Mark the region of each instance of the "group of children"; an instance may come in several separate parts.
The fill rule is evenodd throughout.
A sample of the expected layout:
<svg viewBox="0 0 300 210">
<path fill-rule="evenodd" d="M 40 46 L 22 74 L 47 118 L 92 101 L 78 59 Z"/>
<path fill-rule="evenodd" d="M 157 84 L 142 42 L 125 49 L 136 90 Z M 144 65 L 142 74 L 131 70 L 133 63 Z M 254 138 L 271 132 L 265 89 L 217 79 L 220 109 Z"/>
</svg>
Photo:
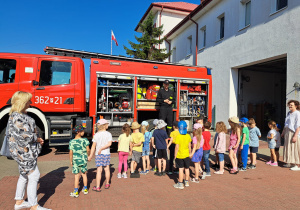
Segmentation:
<svg viewBox="0 0 300 210">
<path fill-rule="evenodd" d="M 146 120 L 140 124 L 136 122 L 131 123 L 131 127 L 127 124 L 123 125 L 121 134 L 118 139 L 118 151 L 119 161 L 117 178 L 127 178 L 128 162 L 128 156 L 132 154 L 132 159 L 130 169 L 130 177 L 141 174 L 147 175 L 150 170 L 150 149 L 153 148 L 153 155 L 155 166 L 151 168 L 156 176 L 164 176 L 166 173 L 171 174 L 175 172 L 179 173 L 178 183 L 174 185 L 175 188 L 182 189 L 189 186 L 189 181 L 199 183 L 199 178 L 204 179 L 208 176 L 211 176 L 210 172 L 209 157 L 211 148 L 210 143 L 211 135 L 210 130 L 212 124 L 208 121 L 203 124 L 203 119 L 199 118 L 193 127 L 193 139 L 187 132 L 187 123 L 183 121 L 173 123 L 173 131 L 168 135 L 164 128 L 168 125 L 162 120 L 154 120 L 153 124 L 156 128 L 148 132 L 149 124 Z M 96 183 L 92 190 L 100 193 L 101 174 L 104 167 L 106 181 L 105 185 L 105 189 L 109 189 L 110 185 L 110 147 L 112 143 L 112 135 L 107 131 L 108 127 L 108 122 L 104 119 L 100 119 L 97 123 L 98 132 L 93 137 L 91 151 L 89 148 L 89 141 L 84 138 L 84 129 L 82 125 L 78 125 L 73 129 L 75 133 L 75 138 L 69 142 L 70 156 L 70 162 L 72 166 L 72 171 L 75 175 L 75 186 L 74 191 L 69 194 L 73 197 L 79 197 L 78 189 L 80 174 L 82 174 L 83 182 L 84 186 L 82 192 L 88 195 L 87 182 L 87 161 L 91 161 L 94 153 L 97 170 Z M 258 152 L 260 131 L 256 126 L 254 119 L 231 117 L 228 121 L 231 127 L 229 147 L 228 147 L 230 162 L 230 174 L 236 174 L 240 171 L 244 171 L 256 168 L 256 153 Z M 216 155 L 215 174 L 222 175 L 224 172 L 224 154 L 226 151 L 226 139 L 227 129 L 224 122 L 216 122 L 216 134 L 214 140 L 214 148 Z M 279 127 L 273 120 L 268 123 L 270 130 L 267 137 L 271 154 L 271 159 L 266 164 L 273 166 L 278 166 L 280 139 Z M 190 179 L 190 172 L 189 168 L 192 161 L 196 169 L 194 177 Z M 143 170 L 139 172 L 135 169 L 142 159 Z M 250 163 L 248 166 L 248 151 L 250 147 Z M 169 153 L 169 157 L 168 172 L 166 172 L 168 156 Z"/>
</svg>

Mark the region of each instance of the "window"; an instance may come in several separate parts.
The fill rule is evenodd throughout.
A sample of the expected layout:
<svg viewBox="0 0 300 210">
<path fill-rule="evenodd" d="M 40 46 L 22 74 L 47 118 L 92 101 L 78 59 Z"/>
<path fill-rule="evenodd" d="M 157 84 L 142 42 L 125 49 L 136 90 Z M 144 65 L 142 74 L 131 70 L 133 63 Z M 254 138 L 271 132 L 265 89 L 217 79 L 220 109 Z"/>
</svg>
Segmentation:
<svg viewBox="0 0 300 210">
<path fill-rule="evenodd" d="M 206 26 L 205 26 L 201 28 L 200 31 L 200 39 L 201 41 L 200 45 L 200 49 L 205 47 L 206 45 Z"/>
<path fill-rule="evenodd" d="M 0 59 L 0 84 L 5 83 L 14 83 L 15 79 L 16 64 L 16 60 L 10 59 Z"/>
<path fill-rule="evenodd" d="M 176 63 L 176 48 L 174 47 L 172 51 L 172 63 Z"/>
<path fill-rule="evenodd" d="M 72 68 L 72 64 L 68 62 L 48 61 L 42 61 L 41 64 L 40 78 L 39 85 L 42 86 L 57 85 L 66 84 L 70 84 L 71 72 Z"/>
<path fill-rule="evenodd" d="M 188 39 L 188 46 L 187 44 L 188 48 L 187 51 L 187 55 L 191 55 L 192 53 L 192 36 L 189 36 Z"/>
<path fill-rule="evenodd" d="M 287 7 L 288 3 L 288 0 L 275 0 L 277 1 L 276 4 L 276 9 L 277 11 L 285 7 Z"/>
<path fill-rule="evenodd" d="M 271 3 L 271 16 L 274 12 L 275 13 L 280 10 L 283 9 L 288 6 L 288 0 L 272 0 Z"/>
<path fill-rule="evenodd" d="M 247 26 L 251 24 L 251 1 L 250 1 L 246 3 L 245 6 L 245 26 Z"/>
<path fill-rule="evenodd" d="M 219 36 L 220 39 L 224 38 L 225 23 L 225 17 L 224 16 L 220 18 L 220 38 Z"/>
</svg>

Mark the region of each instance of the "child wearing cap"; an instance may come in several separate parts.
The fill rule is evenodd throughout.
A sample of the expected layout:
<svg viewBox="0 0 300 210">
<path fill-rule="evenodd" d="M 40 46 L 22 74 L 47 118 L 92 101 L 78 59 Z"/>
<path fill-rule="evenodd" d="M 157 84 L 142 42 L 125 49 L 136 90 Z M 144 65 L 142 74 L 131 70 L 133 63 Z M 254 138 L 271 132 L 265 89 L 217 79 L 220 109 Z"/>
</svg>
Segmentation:
<svg viewBox="0 0 300 210">
<path fill-rule="evenodd" d="M 158 161 L 156 155 L 155 157 L 156 153 L 156 149 L 154 147 L 154 141 L 153 134 L 154 132 L 157 128 L 158 119 L 154 119 L 153 121 L 153 125 L 156 127 L 151 131 L 152 136 L 151 141 L 151 145 L 153 149 L 152 148 L 153 153 L 152 157 L 154 158 L 154 164 L 155 164 L 153 168 L 152 167 L 151 171 L 156 172 L 157 170 Z"/>
<path fill-rule="evenodd" d="M 166 169 L 167 151 L 167 147 L 168 137 L 167 132 L 163 129 L 168 125 L 163 121 L 165 120 L 158 120 L 157 129 L 153 132 L 154 144 L 154 148 L 156 149 L 156 153 L 158 160 L 158 172 L 154 173 L 156 174 L 154 175 L 161 176 L 166 174 Z M 161 168 L 161 162 L 163 162 L 163 166 Z"/>
<path fill-rule="evenodd" d="M 240 119 L 240 121 L 242 128 L 242 135 L 241 140 L 242 138 L 240 145 L 241 157 L 243 166 L 238 170 L 242 171 L 246 171 L 247 169 L 248 154 L 249 146 L 249 133 L 248 124 L 249 120 L 246 118 L 244 117 Z"/>
<path fill-rule="evenodd" d="M 228 119 L 228 121 L 231 127 L 230 140 L 229 146 L 228 151 L 229 149 L 229 155 L 231 162 L 232 167 L 230 171 L 230 174 L 236 174 L 238 173 L 237 166 L 237 156 L 236 156 L 239 144 L 240 144 L 240 134 L 241 128 L 239 124 L 239 118 L 237 117 L 232 117 Z"/>
<path fill-rule="evenodd" d="M 83 180 L 84 186 L 82 191 L 85 195 L 88 194 L 87 183 L 87 163 L 89 152 L 90 154 L 89 142 L 86 138 L 82 138 L 84 134 L 84 129 L 82 125 L 77 125 L 73 130 L 75 134 L 75 138 L 69 142 L 69 149 L 70 163 L 72 166 L 72 173 L 75 174 L 75 182 L 74 191 L 70 193 L 71 198 L 72 197 L 78 197 L 79 195 L 78 191 L 80 175 L 82 176 Z"/>
<path fill-rule="evenodd" d="M 280 156 L 279 152 L 281 144 L 281 136 L 280 132 L 279 132 L 281 128 L 280 124 L 277 124 L 276 127 L 276 131 L 275 140 L 276 142 L 275 153 L 277 161 L 279 162 L 279 158 Z"/>
<path fill-rule="evenodd" d="M 133 131 L 131 135 L 132 138 L 130 146 L 132 153 L 131 171 L 131 175 L 138 172 L 135 171 L 137 167 L 137 165 L 140 161 L 142 155 L 143 147 L 143 142 L 145 141 L 144 136 L 143 134 L 139 132 L 139 128 L 142 126 L 139 123 L 135 122 L 133 122 L 131 126 L 132 131 Z M 132 175 L 131 177 L 133 177 Z"/>
<path fill-rule="evenodd" d="M 109 122 L 104 119 L 100 119 L 97 123 L 98 132 L 95 134 L 92 141 L 93 143 L 91 150 L 91 153 L 89 157 L 89 162 L 92 158 L 95 151 L 95 160 L 97 169 L 96 184 L 97 185 L 92 188 L 93 191 L 100 192 L 101 190 L 100 186 L 102 173 L 103 168 L 104 168 L 106 181 L 105 188 L 105 189 L 109 189 L 110 185 L 109 183 L 110 179 L 110 158 L 111 160 L 110 151 L 110 147 L 112 144 L 112 136 L 110 132 L 106 131 L 108 127 Z"/>
<path fill-rule="evenodd" d="M 184 189 L 184 186 L 187 187 L 189 186 L 189 181 L 188 183 L 189 177 L 190 156 L 191 148 L 191 141 L 192 141 L 191 137 L 187 132 L 187 123 L 184 121 L 180 121 L 178 124 L 178 128 L 180 133 L 176 138 L 174 142 L 176 145 L 175 149 L 175 153 L 176 159 L 175 158 L 176 167 L 179 168 L 179 174 L 178 183 L 174 185 L 175 188 L 180 189 Z M 185 171 L 185 180 L 183 184 L 184 173 Z"/>
<path fill-rule="evenodd" d="M 171 175 L 173 174 L 173 167 L 175 156 L 175 146 L 174 142 L 177 136 L 180 134 L 178 130 L 178 121 L 174 121 L 173 124 L 173 130 L 170 135 L 170 140 L 167 147 L 168 148 L 170 152 L 169 161 L 169 169 L 168 174 Z"/>
<path fill-rule="evenodd" d="M 248 169 L 255 169 L 256 167 L 256 153 L 258 152 L 259 142 L 259 138 L 261 137 L 261 133 L 259 128 L 257 127 L 256 126 L 255 120 L 252 118 L 250 118 L 249 121 L 249 136 L 250 144 L 249 149 L 250 147 L 250 158 L 251 162 L 249 166 L 248 165 Z"/>
<path fill-rule="evenodd" d="M 149 127 L 149 123 L 147 121 L 143 121 L 141 125 L 141 132 L 144 136 L 145 142 L 144 140 L 143 147 L 142 155 L 143 167 L 143 171 L 139 172 L 142 174 L 147 175 L 145 174 L 149 173 L 150 165 L 150 161 L 149 157 L 150 153 L 150 142 L 152 137 L 152 133 L 148 131 Z"/>
</svg>

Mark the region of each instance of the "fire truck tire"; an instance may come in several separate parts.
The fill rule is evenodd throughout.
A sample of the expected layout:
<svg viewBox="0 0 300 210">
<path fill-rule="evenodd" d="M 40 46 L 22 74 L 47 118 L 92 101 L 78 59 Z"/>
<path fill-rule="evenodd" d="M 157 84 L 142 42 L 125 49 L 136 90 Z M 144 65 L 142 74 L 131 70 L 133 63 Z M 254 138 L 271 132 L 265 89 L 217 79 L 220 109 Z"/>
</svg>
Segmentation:
<svg viewBox="0 0 300 210">
<path fill-rule="evenodd" d="M 149 131 L 150 131 L 154 130 L 155 126 L 153 124 L 154 119 L 149 119 L 151 120 L 146 120 L 149 124 L 148 132 Z"/>
</svg>

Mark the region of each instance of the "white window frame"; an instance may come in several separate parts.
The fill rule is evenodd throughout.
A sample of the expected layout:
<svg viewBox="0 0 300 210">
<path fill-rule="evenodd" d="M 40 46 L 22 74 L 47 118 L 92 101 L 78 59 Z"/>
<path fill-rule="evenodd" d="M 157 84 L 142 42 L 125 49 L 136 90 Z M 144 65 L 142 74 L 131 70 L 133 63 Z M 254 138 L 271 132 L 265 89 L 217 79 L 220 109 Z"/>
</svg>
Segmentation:
<svg viewBox="0 0 300 210">
<path fill-rule="evenodd" d="M 200 43 L 199 50 L 201 50 L 206 47 L 207 39 L 207 33 L 206 26 L 202 26 L 204 27 L 200 28 Z"/>
<path fill-rule="evenodd" d="M 272 15 L 285 9 L 288 7 L 289 0 L 285 0 L 287 1 L 287 5 L 285 7 L 279 8 L 278 9 L 278 4 L 279 2 L 277 1 L 284 1 L 282 0 L 271 0 L 271 14 L 269 15 Z"/>
<path fill-rule="evenodd" d="M 192 54 L 193 50 L 192 49 L 192 35 L 191 35 L 187 37 L 187 43 L 188 41 L 187 46 L 187 56 L 193 55 Z"/>
<path fill-rule="evenodd" d="M 239 12 L 239 31 L 244 29 L 250 26 L 251 24 L 251 18 L 252 8 L 252 4 L 251 0 L 242 0 L 240 1 Z M 247 23 L 247 5 L 248 7 L 250 3 L 249 19 L 249 23 Z"/>
<path fill-rule="evenodd" d="M 216 42 L 220 41 L 220 40 L 224 39 L 225 35 L 225 13 L 223 13 L 217 17 L 217 23 L 216 38 Z M 223 37 L 221 37 L 221 28 L 222 24 L 221 26 L 222 22 L 221 21 L 224 17 L 224 30 Z"/>
<path fill-rule="evenodd" d="M 172 63 L 176 63 L 176 47 L 173 47 L 172 52 Z"/>
</svg>

